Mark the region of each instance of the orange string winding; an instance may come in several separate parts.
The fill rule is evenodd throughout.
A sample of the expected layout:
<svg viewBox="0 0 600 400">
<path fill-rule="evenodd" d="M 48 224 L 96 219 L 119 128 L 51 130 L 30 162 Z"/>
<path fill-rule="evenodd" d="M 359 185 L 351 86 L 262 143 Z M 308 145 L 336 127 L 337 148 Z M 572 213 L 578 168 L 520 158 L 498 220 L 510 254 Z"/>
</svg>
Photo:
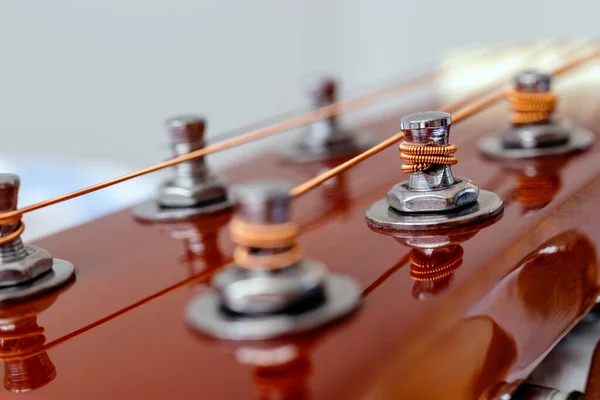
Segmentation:
<svg viewBox="0 0 600 400">
<path fill-rule="evenodd" d="M 296 245 L 280 253 L 256 254 L 251 254 L 249 248 L 239 246 L 235 249 L 233 258 L 235 263 L 240 266 L 247 269 L 262 270 L 277 270 L 294 264 L 301 260 L 305 255 L 300 246 Z"/>
<path fill-rule="evenodd" d="M 534 93 L 522 92 L 515 89 L 509 89 L 506 94 L 507 99 L 510 101 L 512 113 L 511 116 L 511 122 L 517 125 L 541 122 L 547 120 L 555 109 L 557 100 L 556 95 L 552 92 Z"/>
<path fill-rule="evenodd" d="M 291 246 L 295 244 L 295 240 L 299 234 L 299 227 L 294 223 L 290 222 L 282 224 L 254 224 L 246 222 L 239 218 L 234 217 L 230 223 L 231 238 L 235 244 L 247 247 L 273 249 Z"/>
<path fill-rule="evenodd" d="M 409 173 L 426 170 L 435 164 L 442 165 L 453 165 L 458 163 L 458 157 L 451 155 L 457 151 L 456 145 L 452 144 L 441 145 L 436 143 L 419 144 L 413 143 L 403 142 L 399 145 L 400 157 L 406 164 L 402 164 L 402 172 Z"/>
<path fill-rule="evenodd" d="M 299 261 L 303 258 L 304 254 L 301 247 L 296 244 L 296 239 L 299 234 L 299 229 L 296 223 L 291 222 L 280 224 L 254 224 L 246 222 L 239 218 L 234 218 L 230 223 L 231 238 L 238 246 L 234 252 L 234 262 L 243 268 L 268 270 L 279 269 L 293 264 Z M 277 249 L 281 251 L 275 252 L 252 253 L 251 249 Z"/>
<path fill-rule="evenodd" d="M 19 219 L 19 225 L 17 229 L 13 232 L 5 236 L 0 237 L 0 245 L 2 245 L 10 242 L 18 238 L 23 232 L 25 228 L 25 224 L 21 221 Z"/>
</svg>

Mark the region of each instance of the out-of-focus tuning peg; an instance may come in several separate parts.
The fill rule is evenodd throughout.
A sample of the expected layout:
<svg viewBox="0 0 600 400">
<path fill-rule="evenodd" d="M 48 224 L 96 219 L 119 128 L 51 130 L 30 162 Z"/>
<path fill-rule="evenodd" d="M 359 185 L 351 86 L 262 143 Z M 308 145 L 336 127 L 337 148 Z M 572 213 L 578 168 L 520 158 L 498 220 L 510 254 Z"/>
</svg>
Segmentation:
<svg viewBox="0 0 600 400">
<path fill-rule="evenodd" d="M 295 162 L 305 162 L 322 161 L 355 155 L 367 149 L 371 145 L 371 141 L 364 134 L 345 129 L 340 125 L 337 117 L 334 115 L 312 123 L 302 131 L 301 138 L 290 147 L 285 149 L 283 154 L 286 159 Z M 317 110 L 323 107 L 332 106 L 337 100 L 338 83 L 333 77 L 322 75 L 314 75 L 307 78 L 305 83 L 308 100 L 313 110 Z"/>
<path fill-rule="evenodd" d="M 232 206 L 229 201 L 227 187 L 217 176 L 211 173 L 202 155 L 190 161 L 178 164 L 174 168 L 174 174 L 159 185 L 157 197 L 142 203 L 133 208 L 133 213 L 136 218 L 149 221 L 172 221 L 185 220 L 196 216 L 209 215 L 229 210 Z M 175 117 L 166 121 L 166 125 L 170 139 L 173 156 L 177 157 L 201 149 L 205 146 L 204 136 L 206 123 L 204 119 L 198 116 L 189 115 Z"/>
</svg>

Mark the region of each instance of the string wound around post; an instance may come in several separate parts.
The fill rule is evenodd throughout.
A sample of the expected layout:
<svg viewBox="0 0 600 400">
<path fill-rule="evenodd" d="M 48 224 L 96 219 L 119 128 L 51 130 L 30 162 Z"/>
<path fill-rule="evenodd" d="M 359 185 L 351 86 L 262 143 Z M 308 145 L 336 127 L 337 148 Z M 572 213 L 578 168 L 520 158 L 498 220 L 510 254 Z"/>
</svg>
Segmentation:
<svg viewBox="0 0 600 400">
<path fill-rule="evenodd" d="M 457 146 L 448 143 L 452 116 L 446 112 L 430 111 L 407 115 L 401 119 L 401 129 L 405 134 L 405 143 L 400 145 L 401 158 L 406 164 L 401 167 L 403 171 L 409 173 L 409 179 L 392 187 L 385 198 L 373 204 L 366 212 L 367 223 L 372 227 L 394 231 L 418 231 L 450 228 L 488 219 L 502 212 L 503 204 L 499 197 L 494 193 L 480 189 L 467 178 L 454 176 L 450 167 L 459 161 L 454 155 Z"/>
<path fill-rule="evenodd" d="M 203 156 L 175 165 L 172 176 L 164 180 L 159 186 L 156 198 L 148 200 L 134 207 L 132 211 L 135 218 L 144 221 L 182 221 L 197 217 L 212 215 L 230 210 L 232 206 L 229 200 L 227 187 L 219 177 L 212 173 Z M 204 137 L 206 124 L 205 119 L 199 116 L 191 115 L 172 117 L 166 121 L 166 125 L 171 143 L 172 152 L 174 157 L 181 156 L 205 147 Z"/>
<path fill-rule="evenodd" d="M 213 277 L 211 288 L 194 299 L 186 309 L 186 319 L 192 327 L 202 333 L 224 339 L 239 340 L 256 340 L 267 339 L 314 329 L 347 315 L 357 308 L 360 302 L 360 287 L 354 280 L 342 275 L 329 273 L 323 264 L 305 257 L 303 251 L 296 241 L 299 232 L 297 226 L 290 216 L 290 185 L 276 181 L 268 181 L 241 186 L 234 191 L 236 214 L 230 225 L 233 240 L 237 245 L 234 255 L 234 262 Z"/>
<path fill-rule="evenodd" d="M 49 252 L 38 246 L 24 245 L 20 236 L 24 229 L 24 225 L 20 218 L 0 222 L 0 304 L 7 302 L 22 301 L 55 289 L 65 284 L 75 277 L 74 266 L 69 262 L 61 259 L 53 258 Z M 4 173 L 0 175 L 0 212 L 7 212 L 16 210 L 20 180 L 17 175 Z"/>
<path fill-rule="evenodd" d="M 368 149 L 373 143 L 371 139 L 362 132 L 350 130 L 341 126 L 337 116 L 340 112 L 333 109 L 337 104 L 338 81 L 331 77 L 320 74 L 316 74 L 306 77 L 305 84 L 308 99 L 313 112 L 327 111 L 328 117 L 312 122 L 302 130 L 300 139 L 284 149 L 282 155 L 285 160 L 300 163 L 316 162 L 354 156 Z"/>
<path fill-rule="evenodd" d="M 557 118 L 554 114 L 558 100 L 557 96 L 551 89 L 552 75 L 533 71 L 527 71 L 516 76 L 513 88 L 509 89 L 506 95 L 511 107 L 510 125 L 502 130 L 497 136 L 487 137 L 480 141 L 480 151 L 486 157 L 497 160 L 526 159 L 548 156 L 567 155 L 573 154 L 587 150 L 593 144 L 594 138 L 593 133 L 571 123 L 564 119 Z"/>
</svg>

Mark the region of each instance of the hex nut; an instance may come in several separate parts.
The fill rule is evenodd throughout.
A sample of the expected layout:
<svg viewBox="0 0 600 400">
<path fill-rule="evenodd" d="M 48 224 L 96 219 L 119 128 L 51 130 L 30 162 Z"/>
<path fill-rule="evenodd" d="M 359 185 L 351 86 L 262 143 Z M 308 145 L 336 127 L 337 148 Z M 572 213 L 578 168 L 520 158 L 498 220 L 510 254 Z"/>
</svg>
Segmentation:
<svg viewBox="0 0 600 400">
<path fill-rule="evenodd" d="M 53 261 L 51 254 L 47 251 L 37 246 L 25 246 L 27 254 L 24 258 L 10 262 L 0 264 L 0 287 L 11 286 L 26 282 L 36 278 L 52 269 Z"/>
<path fill-rule="evenodd" d="M 469 179 L 456 177 L 454 184 L 440 189 L 422 191 L 410 190 L 407 181 L 396 185 L 387 193 L 387 202 L 389 206 L 398 211 L 410 213 L 417 212 L 440 212 L 452 210 L 473 203 L 478 200 L 479 190 Z"/>
<path fill-rule="evenodd" d="M 158 190 L 158 201 L 160 205 L 168 207 L 192 207 L 204 203 L 221 199 L 227 199 L 227 187 L 220 179 L 215 176 L 210 176 L 202 182 L 187 182 L 179 178 L 169 178 L 161 183 Z"/>
</svg>

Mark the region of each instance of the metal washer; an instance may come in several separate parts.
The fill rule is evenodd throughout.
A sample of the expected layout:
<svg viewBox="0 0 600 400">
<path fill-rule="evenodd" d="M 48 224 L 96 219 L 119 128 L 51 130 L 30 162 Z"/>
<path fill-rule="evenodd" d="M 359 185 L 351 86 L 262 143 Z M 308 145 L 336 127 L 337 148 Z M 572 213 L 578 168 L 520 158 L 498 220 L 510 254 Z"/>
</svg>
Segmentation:
<svg viewBox="0 0 600 400">
<path fill-rule="evenodd" d="M 61 259 L 53 258 L 53 264 L 52 269 L 35 279 L 19 285 L 11 286 L 0 288 L 0 303 L 15 301 L 19 301 L 48 292 L 66 283 L 74 277 L 74 266 L 70 262 Z"/>
<path fill-rule="evenodd" d="M 307 163 L 319 161 L 325 161 L 359 154 L 373 146 L 374 140 L 368 136 L 354 134 L 351 141 L 338 144 L 330 147 L 316 148 L 304 146 L 302 141 L 296 142 L 282 151 L 281 156 L 288 161 L 298 163 Z"/>
<path fill-rule="evenodd" d="M 171 208 L 161 207 L 156 199 L 149 199 L 133 207 L 132 212 L 133 216 L 138 219 L 148 221 L 180 221 L 190 219 L 194 217 L 204 216 L 216 214 L 232 209 L 233 204 L 228 200 L 206 206 L 192 207 L 173 207 Z"/>
<path fill-rule="evenodd" d="M 527 149 L 511 148 L 504 148 L 499 137 L 496 136 L 483 138 L 480 142 L 480 151 L 486 156 L 493 159 L 516 159 L 529 158 L 558 155 L 566 155 L 584 151 L 591 147 L 595 139 L 595 135 L 590 131 L 583 128 L 577 127 L 572 130 L 570 140 L 563 145 Z"/>
<path fill-rule="evenodd" d="M 484 190 L 480 190 L 478 199 L 476 203 L 465 208 L 449 212 L 439 213 L 405 213 L 397 212 L 389 206 L 386 199 L 379 200 L 370 207 L 366 213 L 366 219 L 368 224 L 372 227 L 378 230 L 393 231 L 419 231 L 443 229 L 451 228 L 486 220 L 500 214 L 503 210 L 503 203 L 499 196 L 492 192 Z"/>
<path fill-rule="evenodd" d="M 274 314 L 243 317 L 233 317 L 222 312 L 220 296 L 213 288 L 199 296 L 190 303 L 186 311 L 186 321 L 195 329 L 205 334 L 222 339 L 235 340 L 262 340 L 311 330 L 347 315 L 360 305 L 361 290 L 357 282 L 348 277 L 336 274 L 329 274 L 324 281 L 325 299 L 323 304 L 309 311 L 295 315 L 283 314 Z"/>
</svg>

